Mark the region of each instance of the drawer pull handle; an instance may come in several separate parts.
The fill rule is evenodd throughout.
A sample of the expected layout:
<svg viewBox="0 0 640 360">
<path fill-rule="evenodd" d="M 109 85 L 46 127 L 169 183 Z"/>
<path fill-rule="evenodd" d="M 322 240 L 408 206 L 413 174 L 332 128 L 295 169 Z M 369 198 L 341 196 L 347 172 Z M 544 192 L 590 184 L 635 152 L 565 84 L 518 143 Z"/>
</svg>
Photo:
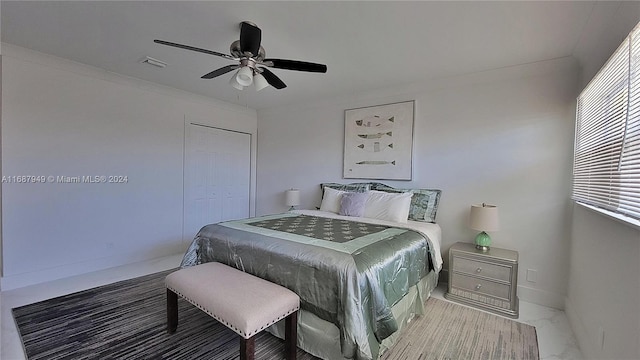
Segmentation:
<svg viewBox="0 0 640 360">
<path fill-rule="evenodd" d="M 481 266 L 480 268 L 479 266 L 476 270 L 476 273 L 480 273 L 482 270 Z"/>
<path fill-rule="evenodd" d="M 482 286 L 481 284 L 477 284 L 475 287 L 475 290 L 480 290 Z"/>
</svg>

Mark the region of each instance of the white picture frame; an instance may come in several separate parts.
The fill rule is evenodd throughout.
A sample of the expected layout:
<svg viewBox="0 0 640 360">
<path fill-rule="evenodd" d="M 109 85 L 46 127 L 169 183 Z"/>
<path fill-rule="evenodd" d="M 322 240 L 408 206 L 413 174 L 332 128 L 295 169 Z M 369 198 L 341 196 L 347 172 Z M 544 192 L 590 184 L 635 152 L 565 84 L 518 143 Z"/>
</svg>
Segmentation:
<svg viewBox="0 0 640 360">
<path fill-rule="evenodd" d="M 415 101 L 402 102 L 361 108 L 345 110 L 345 129 L 343 179 L 412 180 L 412 160 L 414 115 Z"/>
</svg>

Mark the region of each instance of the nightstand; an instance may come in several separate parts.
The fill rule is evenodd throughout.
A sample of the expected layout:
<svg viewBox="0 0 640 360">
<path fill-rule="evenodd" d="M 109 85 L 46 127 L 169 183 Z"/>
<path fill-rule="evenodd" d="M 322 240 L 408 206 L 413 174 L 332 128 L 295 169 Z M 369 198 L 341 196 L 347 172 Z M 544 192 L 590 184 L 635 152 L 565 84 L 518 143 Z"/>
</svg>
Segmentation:
<svg viewBox="0 0 640 360">
<path fill-rule="evenodd" d="M 444 295 L 447 299 L 476 307 L 513 318 L 519 318 L 518 308 L 519 304 L 517 294 L 518 252 L 494 247 L 487 251 L 477 250 L 474 244 L 458 242 L 449 249 L 449 275 L 448 292 Z"/>
</svg>

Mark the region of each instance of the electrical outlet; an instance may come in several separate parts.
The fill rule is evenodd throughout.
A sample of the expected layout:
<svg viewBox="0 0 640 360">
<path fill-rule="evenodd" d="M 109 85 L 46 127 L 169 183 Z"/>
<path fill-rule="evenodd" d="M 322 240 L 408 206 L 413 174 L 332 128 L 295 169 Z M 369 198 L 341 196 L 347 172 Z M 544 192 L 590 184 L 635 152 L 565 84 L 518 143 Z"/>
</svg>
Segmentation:
<svg viewBox="0 0 640 360">
<path fill-rule="evenodd" d="M 526 280 L 529 282 L 536 283 L 537 281 L 537 270 L 533 269 L 527 269 L 527 271 Z"/>
</svg>

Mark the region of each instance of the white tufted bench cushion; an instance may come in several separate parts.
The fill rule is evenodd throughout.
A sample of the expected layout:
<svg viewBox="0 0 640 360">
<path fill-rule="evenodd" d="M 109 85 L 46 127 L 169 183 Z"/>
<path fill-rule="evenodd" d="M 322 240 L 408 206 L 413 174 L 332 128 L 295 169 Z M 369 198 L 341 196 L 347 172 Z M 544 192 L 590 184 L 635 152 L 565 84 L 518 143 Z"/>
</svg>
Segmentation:
<svg viewBox="0 0 640 360">
<path fill-rule="evenodd" d="M 167 297 L 168 331 L 173 334 L 177 327 L 177 295 L 199 308 L 241 336 L 241 359 L 253 359 L 254 336 L 269 326 L 287 317 L 285 336 L 285 346 L 288 359 L 295 359 L 296 341 L 297 312 L 299 308 L 299 297 L 293 292 L 283 287 L 220 263 L 212 262 L 178 270 L 166 276 Z"/>
</svg>

